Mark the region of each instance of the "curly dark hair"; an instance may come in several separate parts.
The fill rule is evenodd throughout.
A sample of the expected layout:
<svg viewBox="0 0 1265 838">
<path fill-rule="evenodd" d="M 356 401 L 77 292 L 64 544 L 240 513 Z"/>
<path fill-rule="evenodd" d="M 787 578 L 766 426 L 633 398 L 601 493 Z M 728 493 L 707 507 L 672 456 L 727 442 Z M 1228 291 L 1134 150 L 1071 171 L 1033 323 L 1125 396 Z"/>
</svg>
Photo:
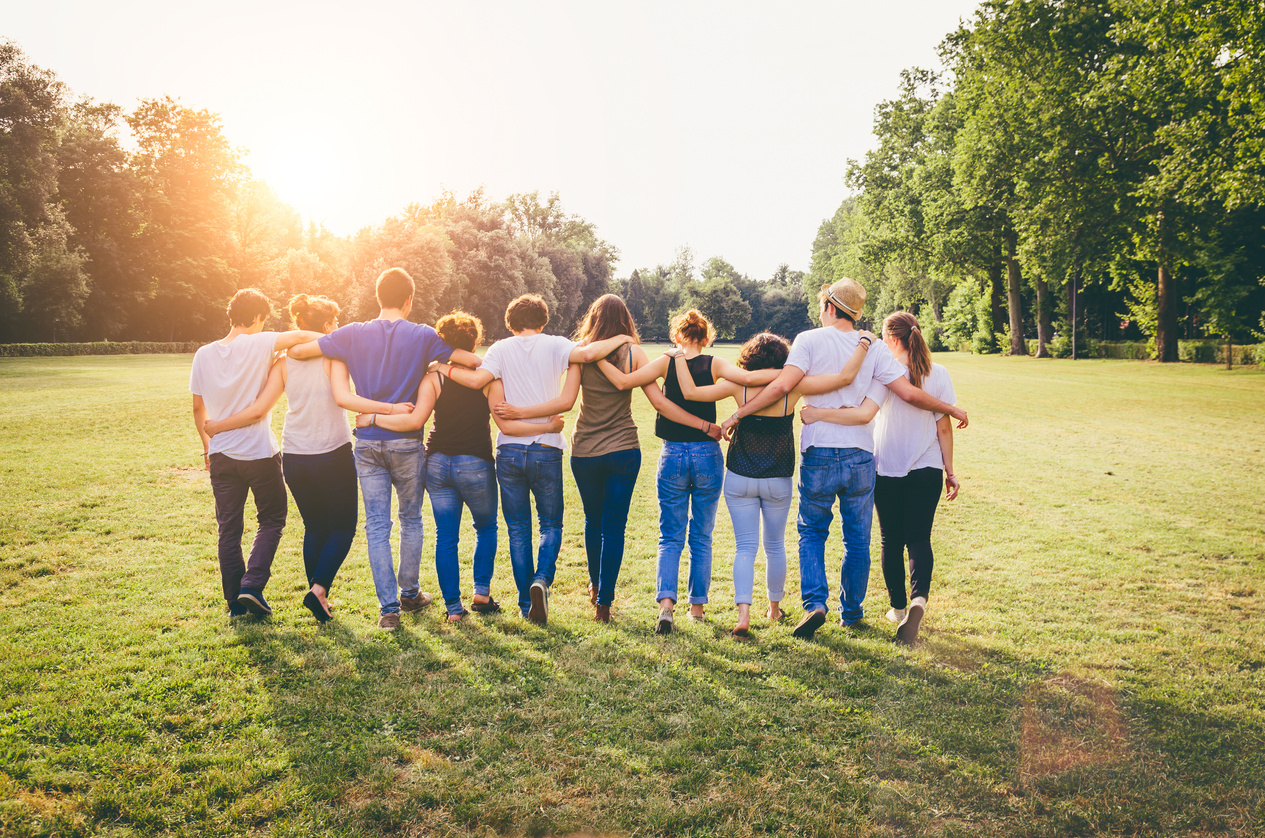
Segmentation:
<svg viewBox="0 0 1265 838">
<path fill-rule="evenodd" d="M 753 336 L 741 348 L 737 365 L 745 370 L 782 369 L 789 354 L 790 344 L 784 337 L 765 331 Z"/>
<path fill-rule="evenodd" d="M 435 327 L 441 338 L 451 347 L 473 352 L 482 340 L 482 326 L 481 321 L 478 317 L 463 311 L 457 310 L 439 319 Z"/>
</svg>

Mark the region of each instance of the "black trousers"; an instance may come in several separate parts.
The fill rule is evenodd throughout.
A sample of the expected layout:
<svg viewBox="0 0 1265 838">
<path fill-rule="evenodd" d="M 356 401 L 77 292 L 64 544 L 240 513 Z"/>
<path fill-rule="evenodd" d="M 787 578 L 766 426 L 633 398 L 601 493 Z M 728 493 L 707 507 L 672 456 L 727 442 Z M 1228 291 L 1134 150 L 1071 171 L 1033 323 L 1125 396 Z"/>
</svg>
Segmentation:
<svg viewBox="0 0 1265 838">
<path fill-rule="evenodd" d="M 905 609 L 909 599 L 928 596 L 934 561 L 930 538 L 935 512 L 941 493 L 943 471 L 937 468 L 915 469 L 903 477 L 877 477 L 875 487 L 875 506 L 879 519 L 881 535 L 881 564 L 892 608 Z M 907 600 L 905 585 L 904 553 L 907 548 L 911 591 Z"/>
<path fill-rule="evenodd" d="M 287 517 L 288 500 L 282 476 L 280 455 L 258 460 L 237 460 L 216 452 L 210 456 L 210 475 L 219 532 L 218 555 L 225 601 L 234 603 L 243 587 L 262 592 L 270 577 L 270 570 Z M 244 529 L 244 510 L 248 493 L 254 495 L 258 527 L 248 561 L 244 561 L 241 542 Z"/>
<path fill-rule="evenodd" d="M 358 518 L 358 486 L 352 444 L 348 443 L 330 452 L 309 455 L 284 453 L 282 457 L 284 477 L 304 522 L 303 556 L 308 582 L 319 584 L 328 590 L 348 553 L 355 535 Z"/>
</svg>

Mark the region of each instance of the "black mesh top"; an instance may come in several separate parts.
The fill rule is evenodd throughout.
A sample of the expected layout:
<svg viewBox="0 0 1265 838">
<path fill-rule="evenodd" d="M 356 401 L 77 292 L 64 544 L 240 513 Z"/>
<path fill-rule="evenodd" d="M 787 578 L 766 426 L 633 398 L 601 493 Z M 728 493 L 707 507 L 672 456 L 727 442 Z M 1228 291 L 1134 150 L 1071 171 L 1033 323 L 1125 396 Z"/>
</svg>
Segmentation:
<svg viewBox="0 0 1265 838">
<path fill-rule="evenodd" d="M 728 449 L 727 469 L 735 474 L 755 479 L 782 477 L 791 477 L 794 472 L 796 457 L 793 424 L 794 415 L 785 413 L 788 402 L 788 396 L 784 403 L 782 416 L 769 416 L 749 415 L 740 419 Z M 746 403 L 746 388 L 744 388 L 742 402 Z"/>
</svg>

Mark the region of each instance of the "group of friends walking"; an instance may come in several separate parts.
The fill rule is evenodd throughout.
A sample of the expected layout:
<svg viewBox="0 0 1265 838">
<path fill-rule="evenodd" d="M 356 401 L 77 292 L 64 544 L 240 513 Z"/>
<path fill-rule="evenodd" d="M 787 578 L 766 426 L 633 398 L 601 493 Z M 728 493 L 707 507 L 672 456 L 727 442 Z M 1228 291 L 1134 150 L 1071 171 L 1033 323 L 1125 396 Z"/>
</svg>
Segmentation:
<svg viewBox="0 0 1265 838">
<path fill-rule="evenodd" d="M 502 609 L 491 593 L 500 513 L 505 521 L 518 609 L 525 619 L 544 624 L 562 538 L 564 414 L 580 404 L 570 443 L 570 465 L 583 506 L 590 598 L 595 620 L 608 623 L 624 556 L 628 514 L 642 461 L 637 427 L 632 416 L 632 390 L 640 387 L 656 410 L 655 434 L 663 441 L 656 473 L 659 519 L 656 633 L 673 631 L 682 555 L 688 549 L 687 595 L 690 618 L 704 620 L 712 576 L 712 532 L 722 494 L 734 525 L 735 638 L 749 637 L 757 553 L 764 543 L 769 621 L 782 622 L 788 562 L 784 541 L 797 459 L 793 423 L 800 412 L 798 553 L 804 614 L 792 634 L 809 640 L 826 620 L 829 590 L 824 557 L 837 499 L 843 529 L 838 618 L 844 627 L 861 621 L 869 574 L 872 511 L 877 508 L 882 538 L 882 568 L 899 641 L 914 643 L 926 607 L 933 565 L 930 533 L 942 486 L 955 498 L 951 418 L 967 426 L 945 369 L 932 361 L 914 316 L 900 311 L 884 320 L 882 339 L 858 329 L 866 291 L 848 278 L 821 289 L 820 327 L 788 340 L 764 331 L 743 344 L 737 364 L 704 352 L 716 336 L 708 320 L 692 309 L 672 320 L 673 350 L 651 360 L 639 344 L 636 326 L 623 300 L 610 293 L 593 302 L 572 339 L 545 333 L 550 313 L 541 297 L 526 294 L 509 303 L 504 320 L 512 335 L 476 355 L 484 333 L 479 318 L 458 310 L 431 326 L 409 322 L 415 284 L 405 271 L 393 267 L 377 278 L 378 318 L 339 326 L 339 305 L 324 297 L 297 295 L 288 305 L 296 330 L 264 331 L 272 304 L 254 288 L 238 291 L 229 304 L 230 333 L 195 354 L 190 381 L 194 415 L 215 500 L 222 590 L 230 615 L 272 613 L 264 592 L 287 515 L 287 485 L 304 522 L 303 555 L 309 589 L 302 602 L 321 623 L 332 619 L 329 591 L 352 545 L 362 501 L 369 563 L 379 604 L 379 628 L 393 630 L 404 612 L 421 610 L 433 600 L 420 586 L 423 494 L 429 492 L 435 527 L 435 571 L 449 622 Z M 472 599 L 465 605 L 459 550 L 460 521 L 468 508 L 475 532 Z M 241 548 L 247 493 L 254 495 L 259 525 L 248 557 Z M 271 429 L 271 410 L 284 391 L 288 404 L 280 446 Z M 391 544 L 393 494 L 400 531 L 398 566 Z M 728 398 L 738 409 L 718 425 L 716 403 Z M 346 411 L 357 413 L 353 436 Z"/>
</svg>

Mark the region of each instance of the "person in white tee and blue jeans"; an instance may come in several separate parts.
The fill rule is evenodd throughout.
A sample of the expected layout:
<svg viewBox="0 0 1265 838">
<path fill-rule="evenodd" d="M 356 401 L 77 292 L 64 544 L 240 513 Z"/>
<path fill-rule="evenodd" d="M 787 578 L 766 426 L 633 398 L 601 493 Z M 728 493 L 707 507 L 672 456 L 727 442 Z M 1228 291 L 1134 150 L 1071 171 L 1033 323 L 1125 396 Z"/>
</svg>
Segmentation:
<svg viewBox="0 0 1265 838">
<path fill-rule="evenodd" d="M 223 339 L 201 347 L 195 355 L 190 376 L 194 422 L 204 446 L 204 466 L 209 470 L 219 532 L 218 554 L 223 594 L 231 616 L 272 613 L 263 593 L 287 517 L 288 498 L 283 480 L 279 444 L 272 431 L 270 411 L 245 426 L 210 436 L 204 427 L 208 419 L 226 418 L 249 407 L 266 384 L 276 353 L 318 337 L 318 333 L 306 331 L 276 332 L 262 330 L 271 312 L 271 303 L 263 293 L 250 288 L 237 291 L 227 307 L 231 330 Z M 244 513 L 247 494 L 254 494 L 258 527 L 248 559 L 244 559 L 241 542 L 244 529 Z"/>
<path fill-rule="evenodd" d="M 833 503 L 839 499 L 844 552 L 840 574 L 840 624 L 846 627 L 856 624 L 864 617 L 863 604 L 868 584 L 875 475 L 873 435 L 869 425 L 841 425 L 819 422 L 804 426 L 800 439 L 801 459 L 798 520 L 801 594 L 805 615 L 792 634 L 799 639 L 810 639 L 825 620 L 830 587 L 825 572 L 825 545 L 833 518 Z M 859 337 L 856 327 L 866 297 L 863 286 L 845 277 L 823 288 L 818 301 L 822 327 L 802 333 L 796 338 L 782 373 L 757 396 L 744 404 L 723 424 L 727 437 L 742 417 L 756 412 L 785 397 L 804 376 L 840 371 L 859 345 L 867 345 L 870 339 Z M 920 408 L 951 414 L 965 426 L 967 412 L 934 398 L 912 385 L 886 345 L 867 346 L 867 357 L 850 385 L 824 394 L 805 397 L 806 405 L 829 408 L 858 407 L 867 397 L 880 406 L 890 391 Z"/>
</svg>

